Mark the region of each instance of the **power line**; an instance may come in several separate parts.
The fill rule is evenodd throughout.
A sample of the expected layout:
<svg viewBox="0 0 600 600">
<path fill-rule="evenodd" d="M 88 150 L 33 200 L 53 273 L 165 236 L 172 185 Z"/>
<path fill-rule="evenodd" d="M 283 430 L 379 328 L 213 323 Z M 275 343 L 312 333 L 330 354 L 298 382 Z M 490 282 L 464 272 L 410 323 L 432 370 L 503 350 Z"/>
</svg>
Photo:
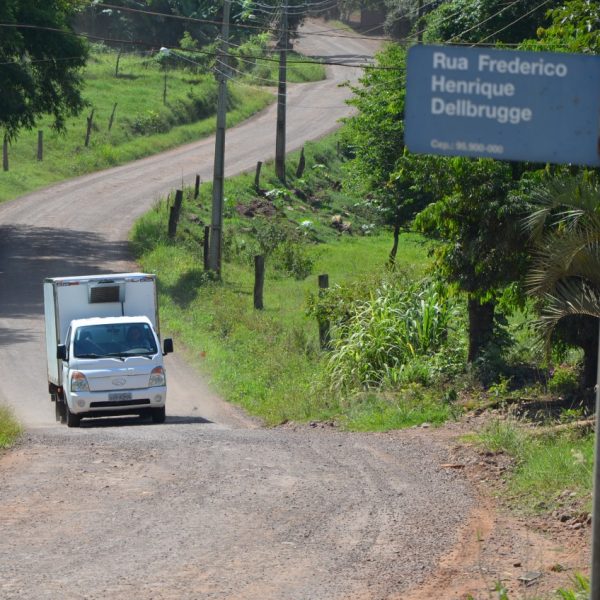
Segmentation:
<svg viewBox="0 0 600 600">
<path fill-rule="evenodd" d="M 496 31 L 487 36 L 478 42 L 471 46 L 476 46 L 481 44 L 490 38 L 500 33 L 531 14 L 550 2 L 552 0 L 546 0 L 531 10 L 519 17 L 507 25 Z"/>
<path fill-rule="evenodd" d="M 144 46 L 156 48 L 155 44 L 137 40 L 129 40 L 106 38 L 90 34 L 73 32 L 56 28 L 25 24 L 5 23 L 0 23 L 0 27 L 33 29 L 46 31 L 50 31 L 74 36 L 96 41 L 108 42 L 116 44 L 138 46 Z M 311 64 L 370 69 L 387 70 L 396 70 L 401 67 L 388 67 L 378 66 L 368 63 L 349 63 L 341 61 L 315 60 L 310 60 L 292 60 L 288 62 L 291 64 Z M 260 60 L 270 62 L 278 62 L 277 58 L 244 56 L 246 58 Z M 215 57 L 218 53 L 199 50 L 195 50 L 194 53 Z"/>
<path fill-rule="evenodd" d="M 477 28 L 481 25 L 485 23 L 495 17 L 498 16 L 506 10 L 519 2 L 524 0 L 513 0 L 512 2 L 493 14 L 472 26 L 463 31 L 459 34 L 453 37 L 459 39 L 465 34 Z M 451 42 L 452 37 L 449 41 L 447 39 L 445 43 Z"/>
</svg>

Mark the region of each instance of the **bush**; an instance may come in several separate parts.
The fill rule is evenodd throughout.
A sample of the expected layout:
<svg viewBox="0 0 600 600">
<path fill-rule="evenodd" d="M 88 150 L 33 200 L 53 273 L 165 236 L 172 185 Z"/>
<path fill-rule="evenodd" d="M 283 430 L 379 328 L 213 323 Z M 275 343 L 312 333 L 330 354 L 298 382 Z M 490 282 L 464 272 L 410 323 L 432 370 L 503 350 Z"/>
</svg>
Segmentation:
<svg viewBox="0 0 600 600">
<path fill-rule="evenodd" d="M 423 281 L 403 289 L 384 282 L 367 301 L 357 301 L 353 306 L 347 308 L 349 315 L 346 321 L 338 325 L 334 332 L 333 349 L 327 363 L 327 370 L 330 386 L 337 389 L 347 389 L 379 387 L 386 383 L 402 382 L 402 373 L 407 371 L 407 379 L 419 381 L 428 380 L 427 367 L 415 364 L 414 369 L 408 366 L 416 357 L 433 356 L 446 343 L 449 323 L 455 314 L 454 307 L 440 287 L 428 281 Z"/>
<path fill-rule="evenodd" d="M 309 254 L 305 246 L 301 244 L 287 241 L 276 248 L 273 254 L 274 267 L 297 280 L 303 280 L 311 274 L 314 264 L 314 260 Z"/>
<path fill-rule="evenodd" d="M 555 368 L 547 385 L 549 391 L 556 394 L 565 395 L 572 395 L 578 390 L 579 384 L 579 374 L 572 368 L 560 366 Z"/>
</svg>

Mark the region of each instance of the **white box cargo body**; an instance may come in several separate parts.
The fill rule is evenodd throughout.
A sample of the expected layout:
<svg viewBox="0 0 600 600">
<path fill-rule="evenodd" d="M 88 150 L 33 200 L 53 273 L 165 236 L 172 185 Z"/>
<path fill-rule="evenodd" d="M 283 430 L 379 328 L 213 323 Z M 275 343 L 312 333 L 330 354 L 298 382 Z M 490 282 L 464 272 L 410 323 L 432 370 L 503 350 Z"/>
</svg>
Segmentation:
<svg viewBox="0 0 600 600">
<path fill-rule="evenodd" d="M 44 282 L 44 300 L 49 392 L 57 404 L 57 417 L 75 427 L 82 416 L 96 416 L 127 412 L 150 412 L 156 422 L 163 422 L 166 396 L 166 383 L 160 346 L 156 285 L 155 275 L 141 273 L 116 274 L 47 278 Z M 125 333 L 136 328 L 146 334 L 148 346 L 135 349 L 124 345 Z M 172 351 L 172 340 L 165 340 L 165 353 Z M 97 342 L 87 340 L 94 332 L 101 337 Z M 85 352 L 81 349 L 86 342 L 94 348 Z M 116 344 L 118 334 L 120 343 Z"/>
</svg>

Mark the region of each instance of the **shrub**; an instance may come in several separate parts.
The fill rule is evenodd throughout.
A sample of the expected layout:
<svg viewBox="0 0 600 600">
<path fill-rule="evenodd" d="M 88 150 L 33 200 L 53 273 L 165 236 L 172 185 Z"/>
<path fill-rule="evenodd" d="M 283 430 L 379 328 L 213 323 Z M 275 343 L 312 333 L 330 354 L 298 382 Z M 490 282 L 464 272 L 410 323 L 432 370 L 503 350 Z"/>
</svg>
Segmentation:
<svg viewBox="0 0 600 600">
<path fill-rule="evenodd" d="M 576 370 L 572 368 L 561 366 L 555 368 L 547 385 L 549 391 L 553 393 L 564 395 L 571 395 L 577 391 L 579 384 L 579 376 Z"/>
<path fill-rule="evenodd" d="M 448 327 L 455 312 L 452 304 L 439 286 L 428 281 L 424 281 L 402 289 L 384 282 L 367 301 L 357 301 L 353 306 L 347 307 L 348 317 L 345 322 L 339 323 L 334 333 L 333 349 L 327 363 L 327 372 L 331 387 L 341 389 L 380 387 L 385 382 L 392 383 L 402 380 L 402 373 L 406 371 L 407 379 L 420 381 L 427 380 L 427 367 L 415 364 L 414 368 L 407 367 L 415 357 L 433 356 L 447 341 Z"/>
<path fill-rule="evenodd" d="M 311 274 L 314 264 L 314 260 L 309 254 L 305 246 L 299 243 L 287 241 L 277 247 L 273 254 L 274 267 L 297 280 L 303 280 Z"/>
</svg>

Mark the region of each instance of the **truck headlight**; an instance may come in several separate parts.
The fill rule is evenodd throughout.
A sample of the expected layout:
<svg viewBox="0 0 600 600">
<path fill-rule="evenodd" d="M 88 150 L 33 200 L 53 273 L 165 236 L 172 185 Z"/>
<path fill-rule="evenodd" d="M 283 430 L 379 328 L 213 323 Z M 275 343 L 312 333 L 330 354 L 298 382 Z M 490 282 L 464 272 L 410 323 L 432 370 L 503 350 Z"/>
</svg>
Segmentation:
<svg viewBox="0 0 600 600">
<path fill-rule="evenodd" d="M 149 382 L 149 387 L 153 387 L 162 386 L 166 385 L 166 381 L 165 372 L 163 367 L 159 366 L 154 368 L 151 372 Z"/>
<path fill-rule="evenodd" d="M 71 392 L 89 392 L 89 387 L 88 382 L 84 374 L 80 372 L 76 371 L 71 374 Z"/>
</svg>

